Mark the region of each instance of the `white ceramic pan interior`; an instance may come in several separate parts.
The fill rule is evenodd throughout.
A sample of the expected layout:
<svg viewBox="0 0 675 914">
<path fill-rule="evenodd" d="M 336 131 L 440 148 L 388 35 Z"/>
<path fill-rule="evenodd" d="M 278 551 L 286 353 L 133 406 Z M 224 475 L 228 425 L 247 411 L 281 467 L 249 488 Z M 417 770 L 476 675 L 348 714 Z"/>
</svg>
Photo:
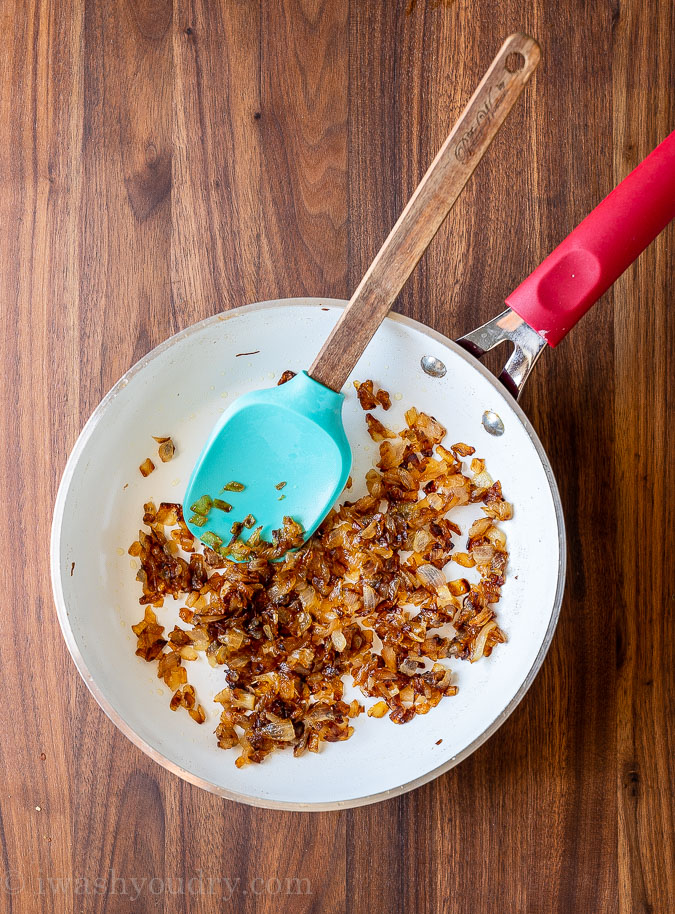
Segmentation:
<svg viewBox="0 0 675 914">
<path fill-rule="evenodd" d="M 223 796 L 261 806 L 301 809 L 323 809 L 359 805 L 392 796 L 424 783 L 461 761 L 500 726 L 527 690 L 542 661 L 554 631 L 562 595 L 565 563 L 564 529 L 555 482 L 540 443 L 520 408 L 489 372 L 453 342 L 409 319 L 394 314 L 384 322 L 355 369 L 351 379 L 371 379 L 391 392 L 393 404 L 385 423 L 401 429 L 405 410 L 413 405 L 432 414 L 448 428 L 448 441 L 473 444 L 515 508 L 514 518 L 504 525 L 511 559 L 497 617 L 509 640 L 480 662 L 449 661 L 460 690 L 456 697 L 443 699 L 437 708 L 403 726 L 360 715 L 350 741 L 322 745 L 322 752 L 295 759 L 290 752 L 275 752 L 260 765 L 235 768 L 236 750 L 219 750 L 213 734 L 220 708 L 210 698 L 224 686 L 223 676 L 203 659 L 187 664 L 189 678 L 207 712 L 207 722 L 199 727 L 184 711 L 169 710 L 170 692 L 156 676 L 156 664 L 137 659 L 131 626 L 143 617 L 136 566 L 126 551 L 140 528 L 143 502 L 181 501 L 191 468 L 208 433 L 227 404 L 245 391 L 274 384 L 284 369 L 300 370 L 310 364 L 346 303 L 323 299 L 293 299 L 252 305 L 205 320 L 168 340 L 131 368 L 93 413 L 70 455 L 56 502 L 51 550 L 53 588 L 62 631 L 79 671 L 106 714 L 138 747 L 174 773 Z M 347 386 L 344 418 L 354 455 L 352 498 L 364 492 L 363 477 L 378 456 L 350 381 Z M 143 479 L 138 464 L 157 453 L 152 436 L 171 435 L 177 446 L 176 458 Z M 500 438 L 486 433 L 480 419 L 487 409 L 498 412 L 506 431 Z M 180 604 L 168 599 L 157 615 L 169 631 L 177 621 Z M 448 367 L 444 378 L 424 374 L 419 361 L 430 354 Z M 466 528 L 478 511 L 469 506 L 452 517 Z M 457 565 L 457 577 L 468 572 Z"/>
</svg>

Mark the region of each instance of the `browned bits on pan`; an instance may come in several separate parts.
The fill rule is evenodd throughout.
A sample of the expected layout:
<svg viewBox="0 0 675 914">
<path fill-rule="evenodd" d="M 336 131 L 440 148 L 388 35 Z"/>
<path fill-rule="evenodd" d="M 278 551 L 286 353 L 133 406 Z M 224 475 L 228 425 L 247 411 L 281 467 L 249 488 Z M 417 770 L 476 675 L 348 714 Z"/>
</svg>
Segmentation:
<svg viewBox="0 0 675 914">
<path fill-rule="evenodd" d="M 163 637 L 164 627 L 158 624 L 156 615 L 150 607 L 146 605 L 144 620 L 131 627 L 138 640 L 137 644 L 136 655 L 149 662 L 156 659 L 161 653 L 167 642 Z"/>
<path fill-rule="evenodd" d="M 378 403 L 373 390 L 373 380 L 367 380 L 363 382 L 354 381 L 354 386 L 357 392 L 357 396 L 362 409 L 365 411 L 371 410 L 377 407 Z"/>
<path fill-rule="evenodd" d="M 509 520 L 513 515 L 513 508 L 511 504 L 503 499 L 501 485 L 498 480 L 489 488 L 483 497 L 486 506 L 482 509 L 488 516 L 498 520 Z"/>
<path fill-rule="evenodd" d="M 385 389 L 374 390 L 374 382 L 370 379 L 363 382 L 354 381 L 354 386 L 356 389 L 359 402 L 364 411 L 373 409 L 380 405 L 386 410 L 390 409 L 391 403 L 391 399 L 389 394 Z"/>
<path fill-rule="evenodd" d="M 185 708 L 198 724 L 206 717 L 187 678 L 186 665 L 201 655 L 222 675 L 224 686 L 214 699 L 223 708 L 214 734 L 221 749 L 238 747 L 237 767 L 262 762 L 271 751 L 290 747 L 296 756 L 320 750 L 323 743 L 348 740 L 354 731 L 351 721 L 363 711 L 358 701 L 344 702 L 342 677 L 349 675 L 364 695 L 375 700 L 367 715 L 403 724 L 457 692 L 446 658 L 477 661 L 506 639 L 494 616 L 508 561 L 505 536 L 497 522 L 513 512 L 498 483 L 489 478 L 484 462 L 476 457 L 468 471 L 460 459 L 474 451 L 466 445 L 443 448 L 444 427 L 432 417 L 413 408 L 406 413 L 406 426 L 398 435 L 366 421 L 379 437 L 379 462 L 366 475 L 367 493 L 332 510 L 317 532 L 300 550 L 288 552 L 289 544 L 302 542 L 302 529 L 288 516 L 270 545 L 260 539 L 260 526 L 242 543 L 243 522 L 232 525 L 232 543 L 191 555 L 189 563 L 175 552 L 186 532 L 180 505 L 146 503 L 144 517 L 150 532 L 141 532 L 128 551 L 140 559 L 141 603 L 147 604 L 144 618 L 136 627 L 139 657 L 158 660 L 158 674 L 172 691 L 171 708 Z M 474 503 L 484 511 L 467 530 L 465 552 L 452 553 L 460 528 L 445 515 L 455 507 Z M 166 636 L 155 614 L 165 595 L 185 597 L 178 625 Z M 479 580 L 473 584 L 462 576 L 449 581 L 444 570 L 452 557 L 460 567 L 475 567 Z M 222 553 L 227 549 L 251 561 L 237 564 Z"/>
<path fill-rule="evenodd" d="M 385 716 L 388 712 L 388 707 L 385 701 L 379 701 L 367 710 L 367 715 L 370 717 L 381 718 Z"/>
<path fill-rule="evenodd" d="M 154 464 L 150 458 L 146 458 L 145 460 L 139 467 L 141 474 L 145 477 L 149 476 L 153 472 L 155 468 Z"/>
<path fill-rule="evenodd" d="M 156 513 L 155 522 L 156 522 L 164 526 L 175 526 L 179 521 L 179 517 L 182 517 L 182 512 L 179 505 L 170 503 L 161 503 L 159 508 Z"/>
<path fill-rule="evenodd" d="M 170 701 L 170 706 L 171 710 L 175 711 L 182 707 L 189 711 L 194 709 L 196 697 L 194 687 L 188 683 L 176 690 Z"/>
<path fill-rule="evenodd" d="M 280 377 L 276 385 L 279 386 L 287 382 L 297 375 L 296 373 L 290 370 L 285 370 Z"/>
<path fill-rule="evenodd" d="M 170 652 L 162 653 L 159 659 L 157 676 L 164 680 L 165 684 L 172 690 L 176 689 L 187 682 L 187 674 L 186 670 L 182 665 L 182 659 L 179 653 Z"/>
<path fill-rule="evenodd" d="M 463 457 L 473 455 L 476 449 L 462 442 L 451 445 L 450 449 L 453 453 L 459 457 Z"/>
<path fill-rule="evenodd" d="M 188 711 L 189 715 L 196 723 L 200 724 L 204 723 L 206 719 L 206 715 L 204 709 L 200 704 L 195 708 L 189 708 Z"/>
<path fill-rule="evenodd" d="M 367 413 L 365 418 L 370 436 L 375 442 L 379 442 L 385 439 L 393 439 L 397 437 L 393 432 L 385 427 L 380 421 L 376 419 L 369 413 Z"/>
<path fill-rule="evenodd" d="M 157 437 L 153 436 L 155 441 L 159 444 L 158 453 L 161 461 L 165 463 L 170 461 L 173 457 L 175 452 L 175 445 L 170 437 Z"/>
<path fill-rule="evenodd" d="M 383 389 L 379 389 L 376 394 L 377 399 L 384 410 L 388 410 L 391 406 L 391 399 L 389 393 Z"/>
<path fill-rule="evenodd" d="M 146 510 L 144 517 L 153 517 L 147 522 L 150 532 L 139 531 L 139 538 L 129 548 L 129 554 L 140 558 L 141 567 L 136 578 L 142 583 L 143 594 L 139 601 L 144 604 L 153 604 L 160 605 L 165 596 L 176 596 L 191 589 L 193 563 L 204 562 L 201 556 L 192 556 L 189 564 L 182 558 L 174 554 L 172 544 L 177 543 L 185 552 L 192 552 L 194 548 L 194 539 L 183 519 L 182 508 L 179 504 L 162 503 L 156 515 L 151 511 Z M 167 538 L 164 522 L 159 520 L 159 516 L 178 525 Z M 148 503 L 145 508 L 155 507 Z"/>
</svg>

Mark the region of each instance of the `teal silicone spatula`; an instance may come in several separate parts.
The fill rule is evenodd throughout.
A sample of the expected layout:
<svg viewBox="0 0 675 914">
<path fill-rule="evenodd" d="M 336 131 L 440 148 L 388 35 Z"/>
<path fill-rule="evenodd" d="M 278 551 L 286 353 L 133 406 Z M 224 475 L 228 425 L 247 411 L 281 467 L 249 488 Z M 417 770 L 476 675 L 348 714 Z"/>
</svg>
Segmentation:
<svg viewBox="0 0 675 914">
<path fill-rule="evenodd" d="M 507 38 L 460 117 L 381 248 L 311 367 L 280 386 L 250 392 L 238 398 L 217 423 L 198 459 L 187 488 L 183 509 L 189 529 L 197 538 L 233 558 L 241 557 L 226 551 L 234 535 L 245 541 L 253 529 L 262 527 L 258 535 L 269 542 L 288 516 L 301 525 L 307 539 L 317 528 L 343 490 L 350 471 L 352 456 L 341 418 L 343 400 L 342 387 L 409 276 L 439 228 L 536 67 L 541 53 L 536 41 L 520 32 Z"/>
</svg>

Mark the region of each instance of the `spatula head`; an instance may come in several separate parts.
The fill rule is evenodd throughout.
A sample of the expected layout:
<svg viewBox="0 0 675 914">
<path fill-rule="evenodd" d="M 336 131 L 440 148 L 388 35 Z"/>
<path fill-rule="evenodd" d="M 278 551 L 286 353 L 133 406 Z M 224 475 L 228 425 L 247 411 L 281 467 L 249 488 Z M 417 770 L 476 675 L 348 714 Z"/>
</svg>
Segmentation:
<svg viewBox="0 0 675 914">
<path fill-rule="evenodd" d="M 184 505 L 184 515 L 190 531 L 210 546 L 208 533 L 214 534 L 226 544 L 230 541 L 233 522 L 243 522 L 250 514 L 255 522 L 240 534 L 245 541 L 256 527 L 262 526 L 262 538 L 271 542 L 273 530 L 282 528 L 284 516 L 290 516 L 301 525 L 307 538 L 315 531 L 342 491 L 349 476 L 352 457 L 341 416 L 344 397 L 312 379 L 304 371 L 283 385 L 248 393 L 238 398 L 223 415 L 201 453 L 188 484 Z M 228 512 L 214 506 L 207 511 L 205 523 L 200 526 L 200 509 L 210 499 L 232 505 Z M 200 506 L 199 498 L 209 496 Z"/>
</svg>

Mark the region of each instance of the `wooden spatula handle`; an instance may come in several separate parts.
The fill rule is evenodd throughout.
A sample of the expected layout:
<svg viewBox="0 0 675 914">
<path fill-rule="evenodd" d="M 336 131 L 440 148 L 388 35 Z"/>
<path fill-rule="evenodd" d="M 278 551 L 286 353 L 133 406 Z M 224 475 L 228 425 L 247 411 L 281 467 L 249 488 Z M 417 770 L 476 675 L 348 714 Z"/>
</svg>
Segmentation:
<svg viewBox="0 0 675 914">
<path fill-rule="evenodd" d="M 336 391 L 340 390 L 422 255 L 436 233 L 524 87 L 539 61 L 540 51 L 538 44 L 528 35 L 517 33 L 506 39 L 475 92 L 366 273 L 348 305 L 308 372 L 313 379 Z"/>
</svg>

